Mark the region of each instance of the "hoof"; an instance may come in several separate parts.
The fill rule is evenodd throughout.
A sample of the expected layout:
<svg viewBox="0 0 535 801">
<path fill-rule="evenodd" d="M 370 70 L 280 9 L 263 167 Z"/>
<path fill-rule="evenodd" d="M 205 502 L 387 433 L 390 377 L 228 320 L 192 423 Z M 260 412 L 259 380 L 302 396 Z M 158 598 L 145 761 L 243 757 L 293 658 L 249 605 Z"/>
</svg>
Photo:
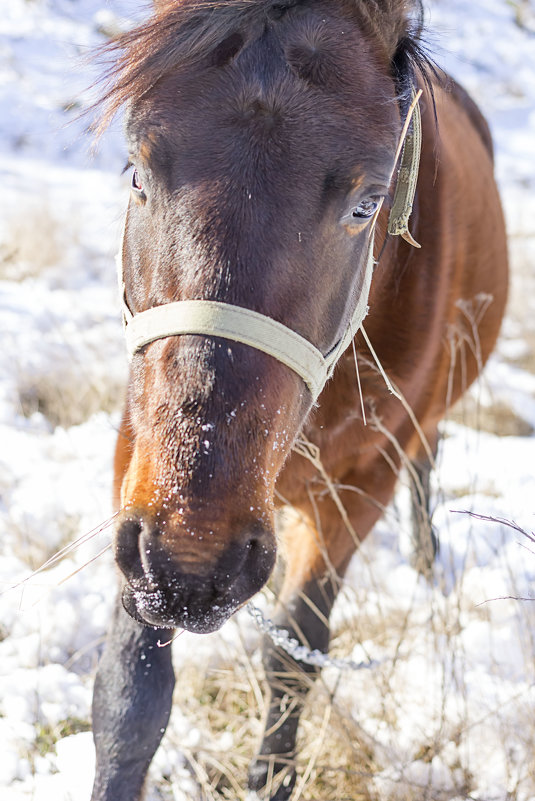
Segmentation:
<svg viewBox="0 0 535 801">
<path fill-rule="evenodd" d="M 276 763 L 272 765 L 267 761 L 262 760 L 252 764 L 250 768 L 248 785 L 250 793 L 246 801 L 289 801 L 296 782 L 296 775 L 294 769 L 287 764 Z M 279 777 L 283 780 L 279 782 Z"/>
</svg>

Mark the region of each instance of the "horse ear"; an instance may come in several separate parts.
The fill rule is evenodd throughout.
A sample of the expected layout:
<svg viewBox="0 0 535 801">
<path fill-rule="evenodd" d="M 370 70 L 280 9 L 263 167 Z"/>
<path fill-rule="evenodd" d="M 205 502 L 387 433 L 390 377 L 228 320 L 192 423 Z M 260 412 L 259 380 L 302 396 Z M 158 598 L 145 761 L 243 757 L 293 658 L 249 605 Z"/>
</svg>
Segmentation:
<svg viewBox="0 0 535 801">
<path fill-rule="evenodd" d="M 370 25 L 374 28 L 376 35 L 381 39 L 387 56 L 392 64 L 395 59 L 399 49 L 409 40 L 417 40 L 423 26 L 423 8 L 421 0 L 372 0 L 367 7 L 368 20 Z M 359 3 L 361 10 L 364 4 Z"/>
<path fill-rule="evenodd" d="M 388 62 L 400 96 L 410 99 L 411 89 L 415 82 L 415 72 L 419 73 L 427 85 L 431 86 L 430 75 L 437 74 L 434 64 L 429 58 L 421 41 L 421 35 L 423 28 L 423 0 L 370 0 L 366 3 L 358 2 L 360 13 L 365 12 L 364 22 L 382 46 L 385 57 Z"/>
</svg>

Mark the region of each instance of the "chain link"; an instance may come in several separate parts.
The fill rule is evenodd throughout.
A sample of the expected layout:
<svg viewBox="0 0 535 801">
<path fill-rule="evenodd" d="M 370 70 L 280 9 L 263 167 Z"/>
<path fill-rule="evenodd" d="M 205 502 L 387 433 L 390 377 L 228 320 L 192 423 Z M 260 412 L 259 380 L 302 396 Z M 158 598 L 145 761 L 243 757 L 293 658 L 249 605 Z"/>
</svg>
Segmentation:
<svg viewBox="0 0 535 801">
<path fill-rule="evenodd" d="M 296 661 L 320 668 L 333 667 L 339 670 L 350 670 L 355 671 L 374 668 L 379 664 L 376 660 L 357 662 L 350 659 L 342 659 L 331 657 L 318 649 L 310 649 L 291 636 L 286 629 L 278 628 L 271 619 L 265 617 L 262 611 L 250 601 L 247 605 L 247 610 L 255 621 L 259 629 L 271 639 L 275 646 L 284 651 Z M 352 526 L 335 486 L 328 475 L 321 460 L 319 448 L 302 433 L 291 449 L 311 462 L 322 477 L 338 509 L 343 521 L 357 545 L 358 537 Z"/>
<path fill-rule="evenodd" d="M 374 668 L 378 663 L 374 660 L 359 663 L 349 659 L 333 658 L 317 649 L 312 650 L 299 643 L 297 639 L 291 637 L 286 629 L 278 628 L 270 619 L 265 617 L 262 611 L 251 603 L 247 603 L 247 610 L 263 633 L 269 636 L 273 643 L 287 653 L 296 661 L 321 668 L 333 667 L 339 670 L 351 670 L 355 671 Z"/>
</svg>

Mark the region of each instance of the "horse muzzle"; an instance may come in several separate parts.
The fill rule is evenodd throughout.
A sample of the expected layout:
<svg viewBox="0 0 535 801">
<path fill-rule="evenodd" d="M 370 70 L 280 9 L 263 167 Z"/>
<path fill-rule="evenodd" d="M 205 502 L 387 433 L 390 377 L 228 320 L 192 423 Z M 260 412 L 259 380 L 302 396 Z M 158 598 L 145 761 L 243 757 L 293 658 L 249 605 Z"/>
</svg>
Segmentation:
<svg viewBox="0 0 535 801">
<path fill-rule="evenodd" d="M 228 618 L 266 583 L 275 563 L 276 551 L 275 537 L 272 528 L 257 520 L 250 520 L 222 544 L 221 534 L 215 534 L 215 529 L 192 530 L 183 525 L 170 531 L 169 521 L 129 510 L 119 523 L 115 543 L 115 558 L 126 580 L 123 590 L 123 605 L 129 615 L 142 624 L 159 628 L 182 628 L 195 633 L 207 633 L 219 629 Z"/>
</svg>

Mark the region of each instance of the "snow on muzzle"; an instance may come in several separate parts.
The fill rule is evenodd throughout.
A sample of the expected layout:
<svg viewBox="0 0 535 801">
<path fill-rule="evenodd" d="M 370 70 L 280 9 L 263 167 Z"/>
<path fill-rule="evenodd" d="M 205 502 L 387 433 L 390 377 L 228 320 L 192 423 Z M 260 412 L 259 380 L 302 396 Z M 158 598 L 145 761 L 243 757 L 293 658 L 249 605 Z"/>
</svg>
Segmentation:
<svg viewBox="0 0 535 801">
<path fill-rule="evenodd" d="M 274 565 L 276 552 L 275 538 L 272 526 L 257 518 L 252 518 L 222 533 L 202 522 L 196 526 L 173 523 L 173 518 L 161 512 L 127 509 L 117 525 L 115 544 L 115 559 L 126 580 L 122 596 L 124 608 L 133 618 L 144 624 L 160 628 L 183 628 L 191 632 L 204 633 L 216 630 L 242 605 L 266 583 Z"/>
</svg>

